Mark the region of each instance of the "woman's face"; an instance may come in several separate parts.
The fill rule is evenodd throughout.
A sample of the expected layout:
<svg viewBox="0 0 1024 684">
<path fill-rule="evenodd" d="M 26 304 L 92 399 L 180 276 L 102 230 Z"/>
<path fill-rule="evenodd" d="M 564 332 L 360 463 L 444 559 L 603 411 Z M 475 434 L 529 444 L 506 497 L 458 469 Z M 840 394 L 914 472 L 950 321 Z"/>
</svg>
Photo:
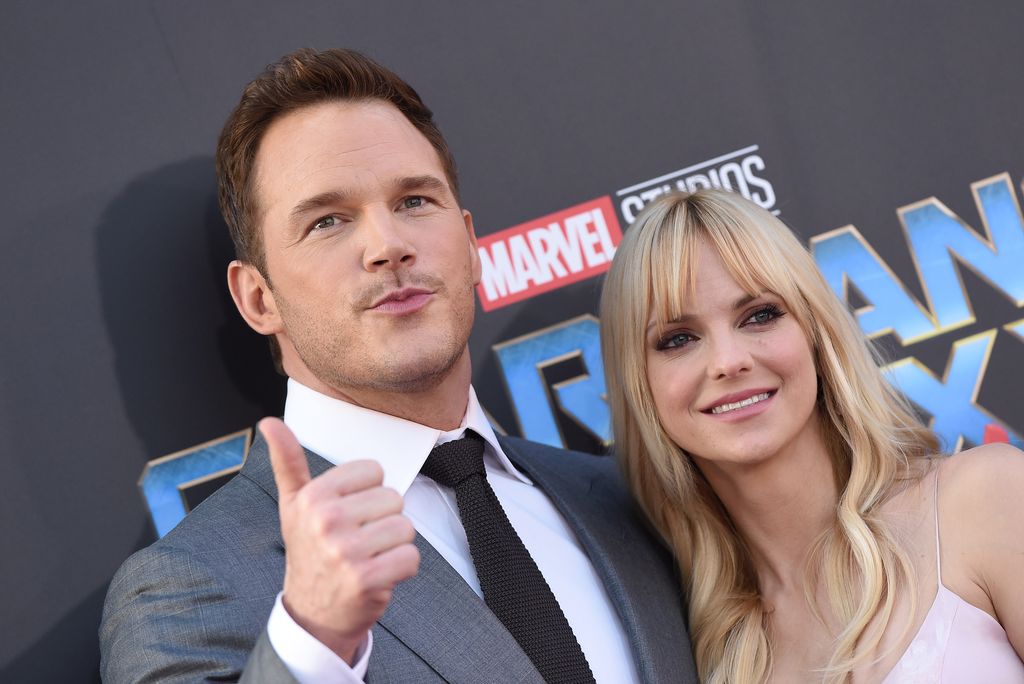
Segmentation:
<svg viewBox="0 0 1024 684">
<path fill-rule="evenodd" d="M 716 251 L 705 243 L 699 253 L 694 294 L 683 315 L 660 331 L 652 314 L 646 334 L 648 379 L 660 422 L 673 441 L 692 456 L 703 469 L 712 464 L 720 468 L 755 464 L 787 449 L 820 445 L 816 424 L 817 373 L 809 341 L 781 298 L 769 291 L 752 298 L 730 275 Z"/>
</svg>

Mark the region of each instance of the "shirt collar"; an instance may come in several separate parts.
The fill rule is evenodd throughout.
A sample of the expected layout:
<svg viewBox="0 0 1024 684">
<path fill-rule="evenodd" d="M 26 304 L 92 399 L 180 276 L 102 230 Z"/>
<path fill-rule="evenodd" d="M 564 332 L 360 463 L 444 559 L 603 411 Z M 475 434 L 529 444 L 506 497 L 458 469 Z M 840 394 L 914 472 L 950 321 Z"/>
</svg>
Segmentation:
<svg viewBox="0 0 1024 684">
<path fill-rule="evenodd" d="M 473 387 L 469 388 L 466 413 L 460 426 L 453 431 L 443 431 L 326 396 L 289 378 L 283 419 L 303 446 L 336 465 L 352 460 L 369 459 L 377 461 L 384 469 L 384 486 L 391 487 L 404 495 L 422 467 L 432 448 L 437 444 L 457 439 L 468 429 L 472 429 L 486 440 L 489 453 L 493 454 L 502 469 L 523 482 L 530 484 L 530 480 L 517 470 L 501 449 L 490 423 L 478 401 Z"/>
</svg>

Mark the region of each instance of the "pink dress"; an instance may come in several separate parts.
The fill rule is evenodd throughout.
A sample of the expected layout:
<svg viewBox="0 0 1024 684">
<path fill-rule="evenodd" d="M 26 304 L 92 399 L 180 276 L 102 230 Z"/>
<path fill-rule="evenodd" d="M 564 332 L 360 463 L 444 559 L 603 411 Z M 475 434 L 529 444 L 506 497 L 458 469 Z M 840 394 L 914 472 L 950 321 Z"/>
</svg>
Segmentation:
<svg viewBox="0 0 1024 684">
<path fill-rule="evenodd" d="M 1024 665 L 1008 640 L 1006 633 L 998 622 L 986 612 L 970 604 L 942 584 L 937 503 L 937 475 L 936 473 L 935 520 L 938 587 L 935 599 L 918 632 L 900 659 L 884 680 L 882 684 L 1024 684 Z"/>
</svg>

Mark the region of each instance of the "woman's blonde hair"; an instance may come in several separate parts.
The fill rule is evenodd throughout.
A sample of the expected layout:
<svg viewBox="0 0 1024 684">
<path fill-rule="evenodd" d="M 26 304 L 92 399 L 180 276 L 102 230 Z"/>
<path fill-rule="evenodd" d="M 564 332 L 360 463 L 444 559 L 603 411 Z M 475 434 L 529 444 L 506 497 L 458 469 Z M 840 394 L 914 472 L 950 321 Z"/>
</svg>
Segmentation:
<svg viewBox="0 0 1024 684">
<path fill-rule="evenodd" d="M 681 314 L 694 287 L 697 256 L 702 243 L 714 248 L 737 283 L 752 296 L 769 290 L 781 297 L 811 343 L 819 381 L 817 403 L 825 443 L 831 457 L 838 494 L 834 525 L 821 536 L 810 554 L 805 594 L 816 615 L 840 626 L 833 654 L 822 681 L 841 682 L 878 647 L 882 630 L 866 628 L 875 616 L 888 625 L 897 593 L 914 587 L 909 559 L 879 516 L 879 507 L 902 483 L 920 475 L 921 460 L 938 452 L 936 436 L 921 425 L 904 399 L 883 379 L 874 352 L 848 311 L 826 284 L 809 253 L 782 222 L 737 194 L 718 190 L 703 190 L 693 193 L 671 193 L 650 204 L 627 231 L 605 281 L 601 305 L 601 340 L 616 450 L 629 483 L 649 519 L 676 554 L 689 604 L 690 628 L 700 679 L 706 683 L 764 682 L 771 673 L 772 657 L 768 617 L 748 550 L 714 491 L 690 458 L 669 438 L 659 421 L 648 382 L 646 329 L 652 314 L 661 325 Z M 819 581 L 826 590 L 829 606 L 818 606 L 812 595 Z"/>
</svg>

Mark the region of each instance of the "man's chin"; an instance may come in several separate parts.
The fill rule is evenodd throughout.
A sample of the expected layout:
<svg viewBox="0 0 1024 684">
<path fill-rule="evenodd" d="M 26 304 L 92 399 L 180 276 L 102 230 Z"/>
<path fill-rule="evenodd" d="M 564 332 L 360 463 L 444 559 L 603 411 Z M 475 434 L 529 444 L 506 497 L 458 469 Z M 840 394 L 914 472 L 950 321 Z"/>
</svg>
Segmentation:
<svg viewBox="0 0 1024 684">
<path fill-rule="evenodd" d="M 412 359 L 391 358 L 385 360 L 380 372 L 375 374 L 369 380 L 376 390 L 397 393 L 418 393 L 430 391 L 442 383 L 454 372 L 465 351 L 460 353 L 441 358 L 426 359 L 422 358 Z"/>
</svg>

